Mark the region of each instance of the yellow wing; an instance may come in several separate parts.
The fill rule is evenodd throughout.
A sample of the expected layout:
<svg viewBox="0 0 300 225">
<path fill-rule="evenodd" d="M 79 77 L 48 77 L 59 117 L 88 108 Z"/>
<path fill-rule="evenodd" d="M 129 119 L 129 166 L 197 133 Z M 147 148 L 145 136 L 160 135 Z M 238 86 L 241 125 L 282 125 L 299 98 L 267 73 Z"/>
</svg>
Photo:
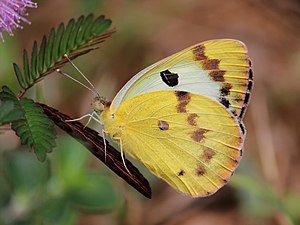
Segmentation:
<svg viewBox="0 0 300 225">
<path fill-rule="evenodd" d="M 116 110 L 122 102 L 140 94 L 160 90 L 177 90 L 190 92 L 207 96 L 221 103 L 240 119 L 242 119 L 249 101 L 251 91 L 253 83 L 253 76 L 246 46 L 241 42 L 237 40 L 227 39 L 218 39 L 204 42 L 190 47 L 166 58 L 152 65 L 140 72 L 131 79 L 127 83 L 120 91 L 112 103 L 112 110 Z"/>
<path fill-rule="evenodd" d="M 150 171 L 170 184 L 174 188 L 183 193 L 194 197 L 211 195 L 226 184 L 238 164 L 242 154 L 242 148 L 244 137 L 244 130 L 243 126 L 236 117 L 221 104 L 207 97 L 182 91 L 158 91 L 139 95 L 123 102 L 113 114 L 107 109 L 102 113 L 101 118 L 104 124 L 105 130 L 114 140 L 121 141 L 123 150 L 141 161 Z"/>
</svg>

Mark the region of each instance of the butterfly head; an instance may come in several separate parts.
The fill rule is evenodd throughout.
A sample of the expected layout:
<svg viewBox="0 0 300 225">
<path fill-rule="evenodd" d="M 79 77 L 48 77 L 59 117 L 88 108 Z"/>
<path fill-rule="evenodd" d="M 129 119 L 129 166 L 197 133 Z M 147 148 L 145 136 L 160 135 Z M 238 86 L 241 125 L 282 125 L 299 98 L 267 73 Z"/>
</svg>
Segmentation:
<svg viewBox="0 0 300 225">
<path fill-rule="evenodd" d="M 105 98 L 99 96 L 94 98 L 91 104 L 93 108 L 94 112 L 95 112 L 98 114 L 100 123 L 104 126 L 105 132 L 106 133 L 110 135 L 113 139 L 116 137 L 120 137 L 120 127 L 117 120 L 115 122 L 114 113 L 111 113 L 110 108 L 111 102 L 106 100 Z"/>
<path fill-rule="evenodd" d="M 109 108 L 111 104 L 111 102 L 102 97 L 101 97 L 98 96 L 94 98 L 91 104 L 93 109 L 96 113 L 100 114 L 105 110 L 109 110 Z"/>
</svg>

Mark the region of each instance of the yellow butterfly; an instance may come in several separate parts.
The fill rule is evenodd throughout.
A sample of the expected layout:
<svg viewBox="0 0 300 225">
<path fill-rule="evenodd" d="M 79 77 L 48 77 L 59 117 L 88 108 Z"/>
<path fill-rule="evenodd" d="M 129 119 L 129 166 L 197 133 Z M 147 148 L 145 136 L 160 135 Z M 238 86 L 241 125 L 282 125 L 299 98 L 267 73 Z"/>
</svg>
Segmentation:
<svg viewBox="0 0 300 225">
<path fill-rule="evenodd" d="M 246 46 L 240 41 L 228 39 L 207 41 L 193 46 L 168 57 L 146 68 L 133 77 L 119 92 L 111 103 L 103 98 L 95 98 L 92 104 L 102 123 L 107 134 L 120 145 L 121 149 L 140 161 L 153 173 L 164 180 L 181 193 L 195 197 L 207 196 L 212 194 L 226 184 L 240 161 L 245 137 L 245 130 L 241 120 L 248 105 L 253 84 L 253 76 Z"/>
</svg>

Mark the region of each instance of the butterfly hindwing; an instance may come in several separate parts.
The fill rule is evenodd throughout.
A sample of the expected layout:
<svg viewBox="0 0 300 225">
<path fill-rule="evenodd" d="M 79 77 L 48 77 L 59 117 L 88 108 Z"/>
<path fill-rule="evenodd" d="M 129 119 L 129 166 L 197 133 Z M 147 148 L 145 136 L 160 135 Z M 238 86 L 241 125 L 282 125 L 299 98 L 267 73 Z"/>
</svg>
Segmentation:
<svg viewBox="0 0 300 225">
<path fill-rule="evenodd" d="M 146 167 L 157 176 L 162 178 L 177 190 L 191 196 L 206 196 L 212 194 L 224 185 L 228 180 L 237 166 L 241 156 L 243 141 L 244 141 L 243 126 L 235 116 L 221 104 L 207 97 L 183 91 L 176 91 L 167 90 L 163 91 L 157 91 L 141 94 L 124 101 L 113 114 L 107 108 L 101 115 L 106 132 L 115 140 L 119 141 L 124 151 L 143 162 Z"/>
<path fill-rule="evenodd" d="M 148 67 L 133 77 L 120 91 L 112 103 L 112 110 L 115 111 L 122 102 L 133 97 L 141 94 L 159 90 L 177 90 L 190 92 L 207 96 L 222 104 L 240 119 L 242 119 L 249 101 L 251 91 L 253 83 L 253 76 L 246 46 L 240 41 L 228 39 L 218 39 L 204 42 L 193 46 L 166 58 Z"/>
</svg>

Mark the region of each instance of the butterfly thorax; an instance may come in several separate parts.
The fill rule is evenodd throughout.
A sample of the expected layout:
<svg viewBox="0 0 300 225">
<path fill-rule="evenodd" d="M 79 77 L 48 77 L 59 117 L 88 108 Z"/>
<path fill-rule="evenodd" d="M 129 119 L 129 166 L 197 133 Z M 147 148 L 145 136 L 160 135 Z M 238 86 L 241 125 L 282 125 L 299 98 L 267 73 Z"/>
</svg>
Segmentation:
<svg viewBox="0 0 300 225">
<path fill-rule="evenodd" d="M 121 134 L 123 127 L 119 121 L 118 120 L 110 110 L 110 106 L 111 102 L 108 101 L 103 98 L 95 97 L 92 102 L 92 106 L 94 110 L 99 116 L 101 124 L 104 126 L 105 133 L 109 134 L 109 136 L 116 140 L 120 140 Z"/>
</svg>

